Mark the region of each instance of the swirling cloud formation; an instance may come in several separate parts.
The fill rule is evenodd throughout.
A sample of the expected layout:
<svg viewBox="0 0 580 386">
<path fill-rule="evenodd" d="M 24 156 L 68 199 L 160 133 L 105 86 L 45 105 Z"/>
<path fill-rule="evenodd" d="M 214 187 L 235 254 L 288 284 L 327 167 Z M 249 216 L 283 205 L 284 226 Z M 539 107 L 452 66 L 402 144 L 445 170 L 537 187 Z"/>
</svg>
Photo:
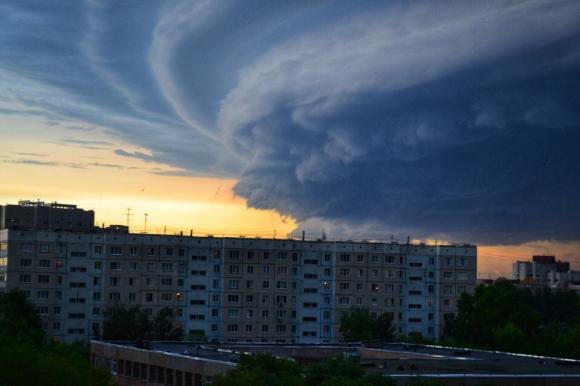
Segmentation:
<svg viewBox="0 0 580 386">
<path fill-rule="evenodd" d="M 52 121 L 73 120 L 99 126 L 126 141 L 149 150 L 150 154 L 117 152 L 170 164 L 198 175 L 234 176 L 240 180 L 234 190 L 254 207 L 278 210 L 303 222 L 327 221 L 351 229 L 372 232 L 406 232 L 423 237 L 440 237 L 486 243 L 519 243 L 535 239 L 578 240 L 580 229 L 580 3 L 574 1 L 452 2 L 250 2 L 246 1 L 120 2 L 88 1 L 83 3 L 4 1 L 0 7 L 0 85 L 5 113 L 44 114 Z"/>
</svg>

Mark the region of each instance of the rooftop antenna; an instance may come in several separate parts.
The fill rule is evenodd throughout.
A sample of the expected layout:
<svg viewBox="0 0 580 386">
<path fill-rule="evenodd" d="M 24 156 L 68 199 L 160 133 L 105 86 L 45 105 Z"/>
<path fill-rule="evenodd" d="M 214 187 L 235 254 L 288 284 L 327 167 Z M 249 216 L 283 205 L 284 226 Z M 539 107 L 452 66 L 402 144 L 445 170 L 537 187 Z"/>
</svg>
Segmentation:
<svg viewBox="0 0 580 386">
<path fill-rule="evenodd" d="M 127 210 L 127 212 L 123 213 L 126 217 L 126 224 L 129 229 L 130 223 L 130 218 L 133 214 L 131 213 L 132 209 L 128 207 Z"/>
<path fill-rule="evenodd" d="M 324 228 L 323 227 L 322 234 L 322 239 L 324 242 L 327 238 L 327 236 Z"/>
<path fill-rule="evenodd" d="M 277 231 L 275 228 L 274 231 L 273 238 L 276 239 L 276 235 Z"/>
<path fill-rule="evenodd" d="M 147 231 L 147 225 L 148 217 L 148 213 L 145 213 L 144 216 L 144 232 L 146 235 Z"/>
<path fill-rule="evenodd" d="M 163 234 L 166 235 L 166 232 L 167 228 L 168 227 L 164 226 Z"/>
</svg>

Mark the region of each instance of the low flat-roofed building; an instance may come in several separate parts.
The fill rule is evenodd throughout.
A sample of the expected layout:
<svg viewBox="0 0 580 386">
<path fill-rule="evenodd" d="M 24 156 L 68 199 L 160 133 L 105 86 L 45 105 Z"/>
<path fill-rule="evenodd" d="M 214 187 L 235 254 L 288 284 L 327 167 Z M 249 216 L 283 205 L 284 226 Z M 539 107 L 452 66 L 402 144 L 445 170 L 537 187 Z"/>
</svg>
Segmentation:
<svg viewBox="0 0 580 386">
<path fill-rule="evenodd" d="M 441 380 L 446 385 L 476 386 L 486 382 L 499 386 L 538 386 L 542 385 L 573 386 L 580 385 L 580 361 L 569 359 L 447 347 L 404 344 L 387 344 L 377 348 L 371 348 L 358 345 L 292 345 L 270 344 L 224 344 L 218 345 L 206 344 L 200 345 L 183 342 L 149 342 L 136 345 L 132 342 L 111 342 L 91 341 L 91 356 L 94 365 L 106 369 L 112 373 L 114 381 L 122 386 L 137 385 L 203 386 L 214 376 L 235 367 L 241 355 L 253 355 L 259 353 L 268 353 L 277 357 L 290 359 L 306 364 L 330 358 L 343 357 L 355 358 L 361 362 L 366 372 L 380 374 L 392 378 L 400 386 L 408 385 L 414 378 L 421 377 Z"/>
</svg>

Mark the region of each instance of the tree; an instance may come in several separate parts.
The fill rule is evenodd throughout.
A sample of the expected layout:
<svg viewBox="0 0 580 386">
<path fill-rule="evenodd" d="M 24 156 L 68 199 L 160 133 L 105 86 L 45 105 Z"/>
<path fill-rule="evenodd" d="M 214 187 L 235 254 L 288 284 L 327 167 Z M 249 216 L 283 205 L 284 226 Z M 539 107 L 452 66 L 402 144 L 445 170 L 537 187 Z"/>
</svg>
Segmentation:
<svg viewBox="0 0 580 386">
<path fill-rule="evenodd" d="M 151 319 L 145 311 L 138 306 L 127 308 L 119 306 L 114 306 L 105 310 L 104 314 L 103 337 L 107 340 L 139 340 L 143 339 L 164 340 L 177 340 L 181 338 L 183 334 L 182 329 L 175 326 L 175 316 L 173 310 L 167 307 L 160 309 L 155 316 Z"/>
<path fill-rule="evenodd" d="M 446 338 L 451 339 L 448 344 L 479 348 L 557 356 L 580 358 L 580 321 L 580 296 L 570 291 L 551 291 L 547 289 L 532 291 L 515 287 L 509 280 L 499 279 L 494 284 L 487 286 L 478 286 L 473 295 L 464 293 L 459 301 L 457 317 L 447 322 L 445 329 Z"/>
<path fill-rule="evenodd" d="M 21 291 L 12 291 L 0 295 L 0 385 L 21 386 L 35 385 L 40 386 L 108 386 L 110 382 L 110 374 L 93 368 L 89 360 L 89 355 L 87 347 L 80 344 L 71 345 L 52 342 L 45 342 L 40 319 L 33 306 Z"/>
<path fill-rule="evenodd" d="M 381 314 L 377 319 L 373 319 L 367 308 L 352 307 L 349 312 L 343 314 L 340 321 L 340 326 L 341 332 L 344 338 L 349 341 L 368 341 L 372 340 L 391 341 L 394 339 L 394 329 L 392 325 L 392 317 L 386 313 Z"/>
<path fill-rule="evenodd" d="M 331 358 L 312 365 L 307 368 L 305 372 L 306 386 L 387 386 L 391 386 L 395 385 L 394 381 L 390 378 L 379 375 L 370 375 L 366 374 L 360 363 L 353 360 L 341 358 Z"/>
<path fill-rule="evenodd" d="M 175 327 L 175 317 L 173 309 L 166 307 L 159 310 L 152 322 L 152 333 L 153 339 L 158 340 L 176 340 L 181 338 L 183 334 L 182 328 Z"/>
<path fill-rule="evenodd" d="M 137 306 L 129 308 L 115 306 L 107 308 L 104 312 L 103 337 L 106 340 L 128 340 L 149 339 L 152 334 L 152 325 L 146 312 Z"/>
<path fill-rule="evenodd" d="M 37 313 L 34 306 L 28 301 L 24 292 L 17 290 L 12 290 L 6 293 L 0 293 L 0 342 L 8 340 L 13 342 L 16 341 L 29 343 L 38 346 L 43 342 L 44 334 L 40 318 Z"/>
<path fill-rule="evenodd" d="M 302 375 L 302 366 L 295 362 L 284 359 L 277 359 L 269 354 L 259 354 L 255 356 L 247 355 L 242 356 L 237 367 L 229 371 L 223 375 L 218 375 L 213 378 L 210 384 L 212 386 L 305 386 L 304 379 Z"/>
</svg>

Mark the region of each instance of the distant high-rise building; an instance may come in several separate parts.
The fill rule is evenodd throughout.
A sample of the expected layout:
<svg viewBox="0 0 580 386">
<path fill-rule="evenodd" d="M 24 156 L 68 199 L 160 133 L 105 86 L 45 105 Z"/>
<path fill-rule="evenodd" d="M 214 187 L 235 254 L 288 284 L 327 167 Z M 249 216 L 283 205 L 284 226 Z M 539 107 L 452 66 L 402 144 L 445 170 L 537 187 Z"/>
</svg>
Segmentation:
<svg viewBox="0 0 580 386">
<path fill-rule="evenodd" d="M 523 285 L 534 287 L 567 288 L 571 285 L 580 283 L 580 272 L 570 270 L 570 262 L 556 260 L 555 256 L 549 255 L 534 255 L 531 261 L 517 261 L 512 264 L 512 279 L 517 281 Z"/>
<path fill-rule="evenodd" d="M 164 307 L 173 308 L 184 333 L 203 334 L 213 341 L 241 342 L 318 343 L 336 342 L 341 338 L 339 328 L 341 315 L 352 307 L 367 307 L 374 318 L 385 312 L 391 316 L 397 333 L 402 336 L 418 335 L 435 339 L 441 336 L 446 319 L 454 316 L 460 294 L 474 291 L 476 276 L 477 248 L 470 245 L 437 245 L 293 239 L 227 238 L 120 233 L 114 229 L 96 229 L 89 231 L 47 230 L 30 228 L 14 229 L 0 229 L 0 290 L 22 289 L 37 307 L 48 335 L 63 340 L 87 339 L 102 332 L 103 310 L 110 305 L 139 306 L 151 314 Z"/>
<path fill-rule="evenodd" d="M 16 205 L 8 205 L 0 206 L 0 228 L 21 229 L 56 230 L 81 231 L 91 231 L 94 226 L 94 211 L 79 209 L 75 205 L 55 203 L 46 203 L 39 201 L 21 201 Z"/>
</svg>

